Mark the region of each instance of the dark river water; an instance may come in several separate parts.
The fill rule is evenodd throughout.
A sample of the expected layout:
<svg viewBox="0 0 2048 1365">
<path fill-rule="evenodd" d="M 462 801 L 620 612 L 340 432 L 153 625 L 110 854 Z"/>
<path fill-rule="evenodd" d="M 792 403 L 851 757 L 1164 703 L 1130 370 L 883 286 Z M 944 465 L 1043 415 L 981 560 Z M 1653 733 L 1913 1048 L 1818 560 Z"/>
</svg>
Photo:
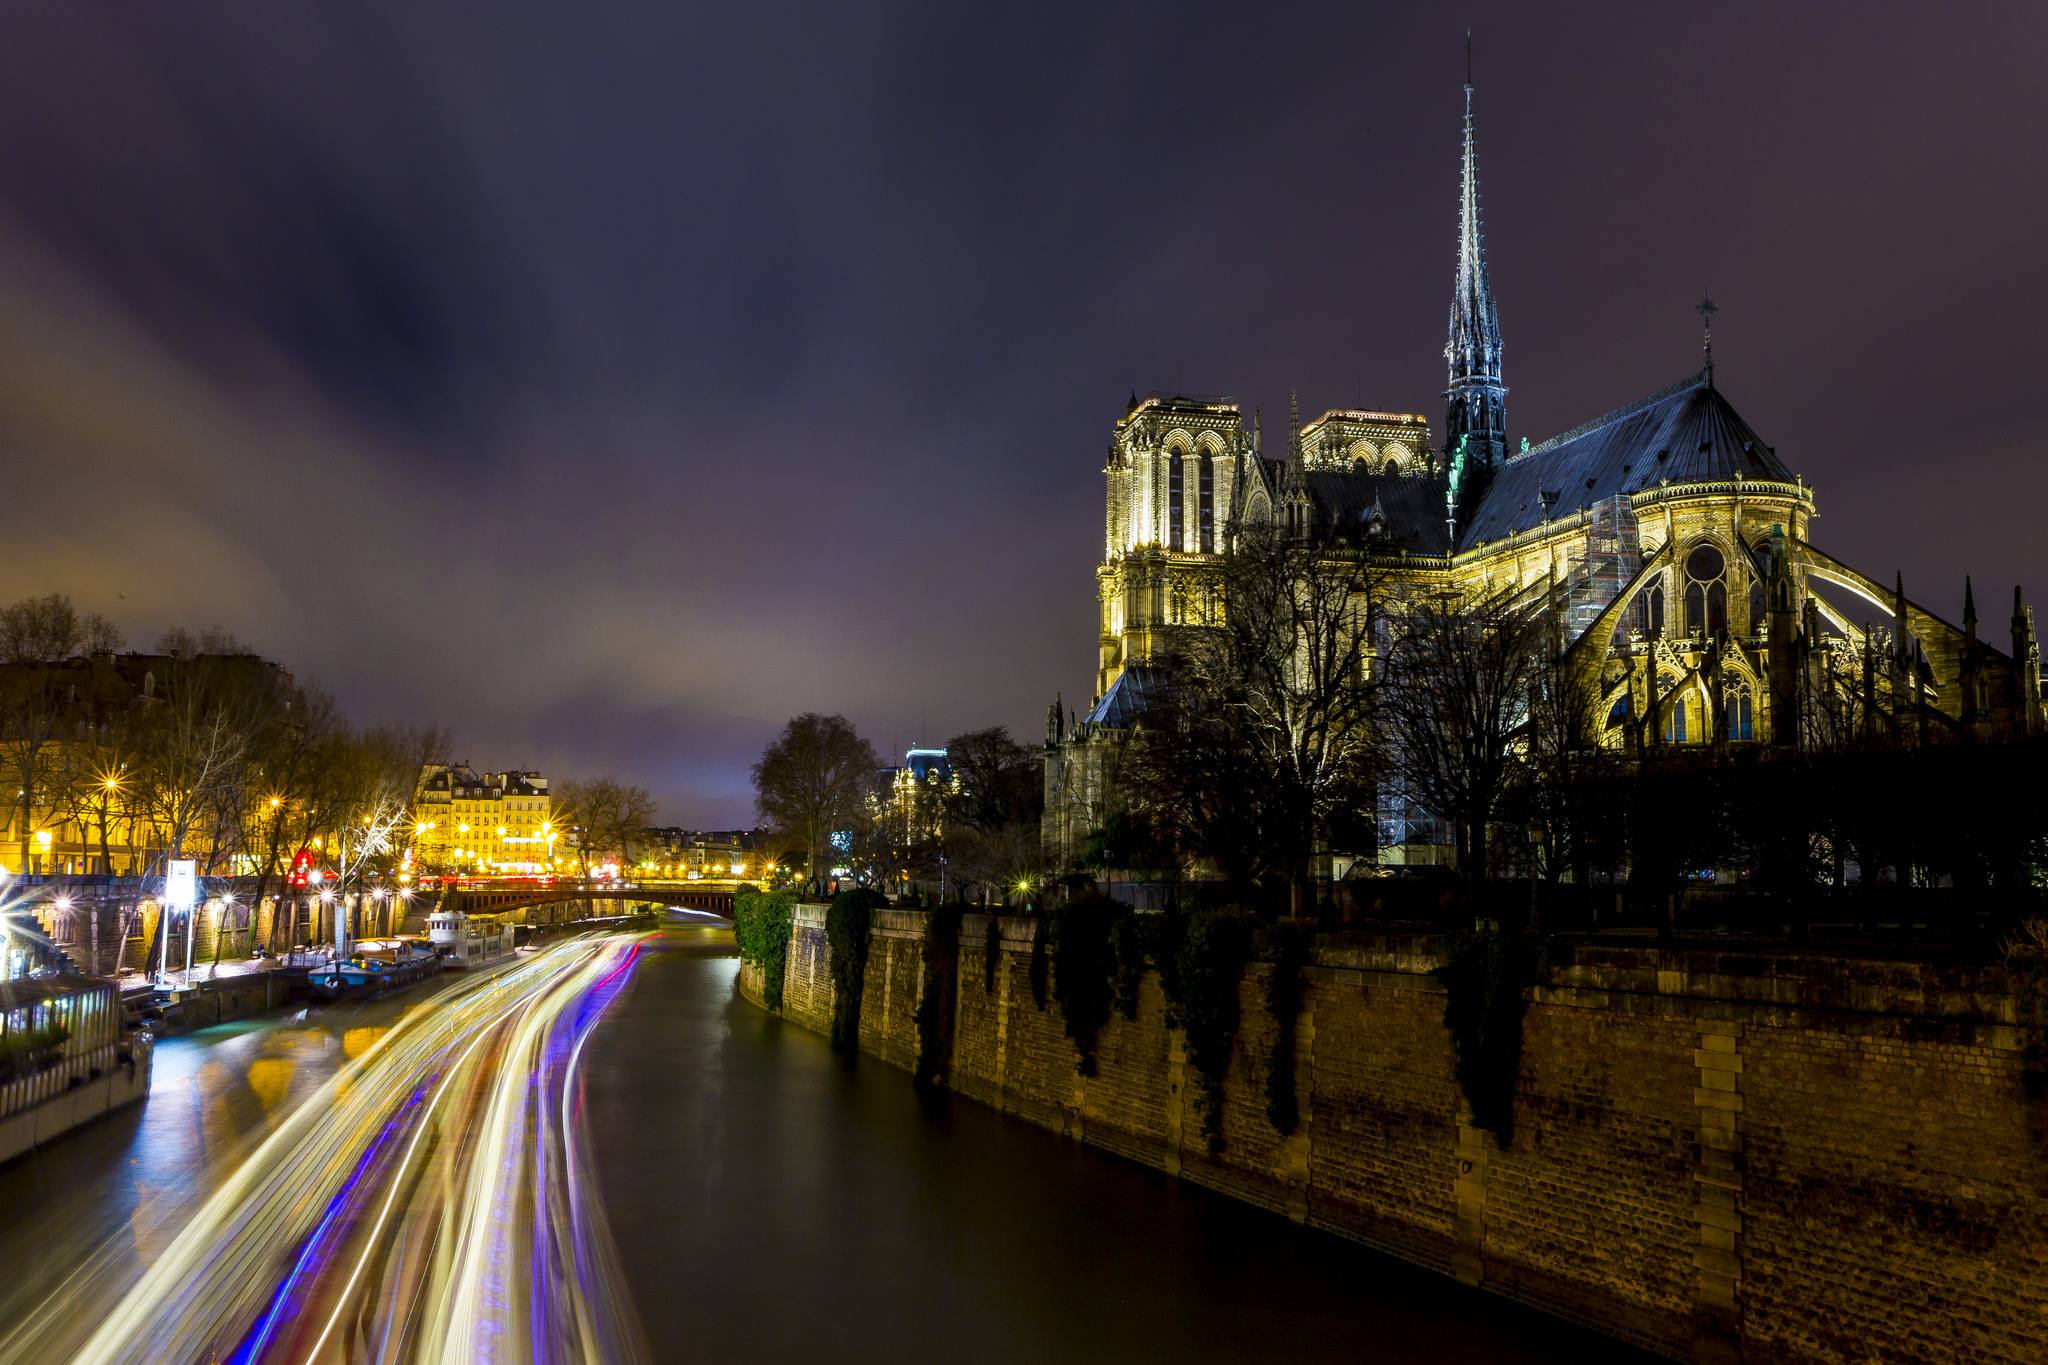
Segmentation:
<svg viewBox="0 0 2048 1365">
<path fill-rule="evenodd" d="M 611 1226 L 653 1353 L 661 1361 L 1110 1361 L 1333 1361 L 1646 1362 L 1654 1358 L 1557 1320 L 1047 1133 L 963 1099 L 921 1098 L 902 1071 L 832 1053 L 821 1037 L 762 1013 L 734 995 L 735 961 L 673 932 L 669 950 L 647 954 L 635 983 L 585 1050 L 591 1123 Z"/>
</svg>

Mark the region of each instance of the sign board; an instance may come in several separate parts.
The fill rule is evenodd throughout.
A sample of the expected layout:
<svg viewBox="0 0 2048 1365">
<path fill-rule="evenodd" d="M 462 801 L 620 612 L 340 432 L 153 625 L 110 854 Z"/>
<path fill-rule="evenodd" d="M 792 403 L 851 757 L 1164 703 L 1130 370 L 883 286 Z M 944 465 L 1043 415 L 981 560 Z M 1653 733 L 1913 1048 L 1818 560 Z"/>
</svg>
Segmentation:
<svg viewBox="0 0 2048 1365">
<path fill-rule="evenodd" d="M 190 912 L 196 900 L 195 860 L 168 860 L 164 903 L 172 909 Z"/>
</svg>

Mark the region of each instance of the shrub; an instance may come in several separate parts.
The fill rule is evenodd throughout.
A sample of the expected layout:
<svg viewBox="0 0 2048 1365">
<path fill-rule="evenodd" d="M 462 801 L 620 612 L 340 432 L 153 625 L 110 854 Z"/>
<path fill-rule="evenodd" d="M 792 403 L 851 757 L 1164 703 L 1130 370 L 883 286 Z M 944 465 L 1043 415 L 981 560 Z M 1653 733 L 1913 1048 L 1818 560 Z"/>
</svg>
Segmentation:
<svg viewBox="0 0 2048 1365">
<path fill-rule="evenodd" d="M 784 986 L 784 966 L 791 934 L 795 893 L 782 891 L 735 895 L 733 915 L 735 936 L 742 962 L 755 964 L 762 974 L 763 1007 L 779 1012 Z"/>
<path fill-rule="evenodd" d="M 889 903 L 882 893 L 869 889 L 854 889 L 840 892 L 827 908 L 826 927 L 834 1001 L 830 1033 L 831 1041 L 836 1046 L 857 1046 L 867 963 L 874 912 Z"/>
<path fill-rule="evenodd" d="M 1074 898 L 1053 914 L 1050 927 L 1052 990 L 1060 1005 L 1066 1031 L 1077 1047 L 1077 1071 L 1085 1077 L 1097 1074 L 1095 1048 L 1101 1027 L 1107 1021 L 1117 996 L 1117 959 L 1113 951 L 1112 936 L 1120 921 L 1130 918 L 1129 908 L 1107 896 L 1098 893 Z"/>
</svg>

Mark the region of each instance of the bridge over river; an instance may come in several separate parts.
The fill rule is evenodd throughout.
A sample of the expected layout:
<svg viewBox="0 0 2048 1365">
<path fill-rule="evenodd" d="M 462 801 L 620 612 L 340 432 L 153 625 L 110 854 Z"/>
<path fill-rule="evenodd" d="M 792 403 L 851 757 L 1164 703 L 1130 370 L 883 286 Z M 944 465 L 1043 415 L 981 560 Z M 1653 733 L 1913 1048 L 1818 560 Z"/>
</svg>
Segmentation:
<svg viewBox="0 0 2048 1365">
<path fill-rule="evenodd" d="M 512 879 L 466 880 L 444 891 L 436 908 L 459 910 L 469 915 L 497 915 L 527 908 L 581 902 L 627 904 L 654 904 L 730 918 L 738 883 L 690 881 L 627 881 L 616 879 Z"/>
</svg>

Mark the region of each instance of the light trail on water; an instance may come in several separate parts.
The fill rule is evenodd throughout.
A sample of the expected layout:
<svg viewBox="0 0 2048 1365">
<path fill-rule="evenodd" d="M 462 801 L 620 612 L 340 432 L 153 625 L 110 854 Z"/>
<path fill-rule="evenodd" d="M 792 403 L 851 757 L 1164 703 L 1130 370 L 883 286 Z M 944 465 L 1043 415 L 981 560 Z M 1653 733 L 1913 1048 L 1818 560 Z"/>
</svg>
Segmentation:
<svg viewBox="0 0 2048 1365">
<path fill-rule="evenodd" d="M 381 1365 L 530 1361 L 546 1365 L 645 1360 L 646 1354 L 591 1175 L 578 1066 L 584 1041 L 633 975 L 646 936 L 605 935 L 558 944 L 516 968 L 460 987 L 412 1014 L 321 1087 L 211 1197 L 77 1354 L 79 1365 L 377 1363 Z"/>
</svg>

